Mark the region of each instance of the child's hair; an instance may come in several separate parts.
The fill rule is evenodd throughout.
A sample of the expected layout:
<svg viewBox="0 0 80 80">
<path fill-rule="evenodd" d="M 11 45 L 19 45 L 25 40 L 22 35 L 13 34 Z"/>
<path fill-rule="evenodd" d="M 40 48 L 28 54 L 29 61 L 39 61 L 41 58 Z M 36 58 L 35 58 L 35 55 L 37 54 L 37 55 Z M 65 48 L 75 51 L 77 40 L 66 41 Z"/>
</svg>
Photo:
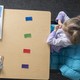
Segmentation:
<svg viewBox="0 0 80 80">
<path fill-rule="evenodd" d="M 79 16 L 72 18 L 66 21 L 63 25 L 63 29 L 68 35 L 72 44 L 76 44 L 80 43 L 80 14 Z"/>
</svg>

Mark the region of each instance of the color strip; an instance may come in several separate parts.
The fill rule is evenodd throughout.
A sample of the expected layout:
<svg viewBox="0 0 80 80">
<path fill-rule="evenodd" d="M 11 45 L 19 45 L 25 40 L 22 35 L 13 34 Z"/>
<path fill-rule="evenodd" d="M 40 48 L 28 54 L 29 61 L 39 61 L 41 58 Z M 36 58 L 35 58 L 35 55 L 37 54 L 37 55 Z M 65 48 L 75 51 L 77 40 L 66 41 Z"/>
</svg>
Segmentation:
<svg viewBox="0 0 80 80">
<path fill-rule="evenodd" d="M 30 49 L 23 49 L 23 53 L 30 53 L 31 52 Z"/>
<path fill-rule="evenodd" d="M 32 21 L 32 17 L 31 16 L 29 17 L 25 17 L 25 20 L 28 21 Z"/>
<path fill-rule="evenodd" d="M 31 34 L 30 33 L 28 34 L 24 34 L 24 37 L 27 38 L 31 38 Z"/>
<path fill-rule="evenodd" d="M 27 64 L 22 64 L 22 68 L 29 68 L 29 65 Z"/>
</svg>

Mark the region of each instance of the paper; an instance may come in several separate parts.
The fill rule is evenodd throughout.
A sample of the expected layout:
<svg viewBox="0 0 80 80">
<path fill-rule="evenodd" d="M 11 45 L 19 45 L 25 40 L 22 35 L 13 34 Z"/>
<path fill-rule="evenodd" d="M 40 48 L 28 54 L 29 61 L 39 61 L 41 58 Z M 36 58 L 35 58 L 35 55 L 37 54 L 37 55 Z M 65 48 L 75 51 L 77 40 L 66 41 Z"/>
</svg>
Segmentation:
<svg viewBox="0 0 80 80">
<path fill-rule="evenodd" d="M 3 14 L 4 6 L 2 5 L 0 5 L 0 39 L 2 39 L 2 30 L 3 18 Z"/>
</svg>

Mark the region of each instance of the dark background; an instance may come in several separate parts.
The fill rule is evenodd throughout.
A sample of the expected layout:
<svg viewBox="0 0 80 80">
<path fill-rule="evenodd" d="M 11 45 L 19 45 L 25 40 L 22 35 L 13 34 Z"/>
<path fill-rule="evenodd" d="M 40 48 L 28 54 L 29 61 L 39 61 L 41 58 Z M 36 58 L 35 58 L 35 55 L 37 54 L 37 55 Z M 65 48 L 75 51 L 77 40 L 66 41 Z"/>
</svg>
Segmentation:
<svg viewBox="0 0 80 80">
<path fill-rule="evenodd" d="M 5 7 L 5 9 L 17 9 L 32 10 L 37 10 L 46 11 L 50 11 L 51 13 L 51 20 L 53 21 L 56 17 L 59 11 L 65 11 L 69 17 L 73 17 L 79 15 L 80 13 L 80 0 L 0 0 L 0 4 L 4 5 Z M 50 80 L 71 80 L 67 78 L 62 76 L 60 72 L 61 71 L 51 70 L 50 73 Z"/>
<path fill-rule="evenodd" d="M 0 0 L 0 4 L 1 4 L 5 6 L 5 8 L 10 9 L 20 9 L 33 10 L 37 10 L 50 11 L 52 14 L 52 20 L 55 19 L 55 18 L 57 15 L 59 11 L 65 11 L 68 15 L 68 16 L 72 17 L 76 16 L 80 14 L 80 0 Z"/>
</svg>

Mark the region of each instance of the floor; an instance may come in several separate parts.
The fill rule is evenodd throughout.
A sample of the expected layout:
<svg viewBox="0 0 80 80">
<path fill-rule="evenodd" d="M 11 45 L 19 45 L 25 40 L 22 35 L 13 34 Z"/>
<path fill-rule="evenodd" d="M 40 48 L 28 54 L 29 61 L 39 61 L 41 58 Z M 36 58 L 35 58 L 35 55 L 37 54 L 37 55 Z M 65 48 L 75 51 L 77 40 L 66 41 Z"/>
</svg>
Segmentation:
<svg viewBox="0 0 80 80">
<path fill-rule="evenodd" d="M 71 80 L 69 78 L 62 76 L 60 71 L 55 70 L 51 70 L 50 73 L 50 80 Z"/>
</svg>

